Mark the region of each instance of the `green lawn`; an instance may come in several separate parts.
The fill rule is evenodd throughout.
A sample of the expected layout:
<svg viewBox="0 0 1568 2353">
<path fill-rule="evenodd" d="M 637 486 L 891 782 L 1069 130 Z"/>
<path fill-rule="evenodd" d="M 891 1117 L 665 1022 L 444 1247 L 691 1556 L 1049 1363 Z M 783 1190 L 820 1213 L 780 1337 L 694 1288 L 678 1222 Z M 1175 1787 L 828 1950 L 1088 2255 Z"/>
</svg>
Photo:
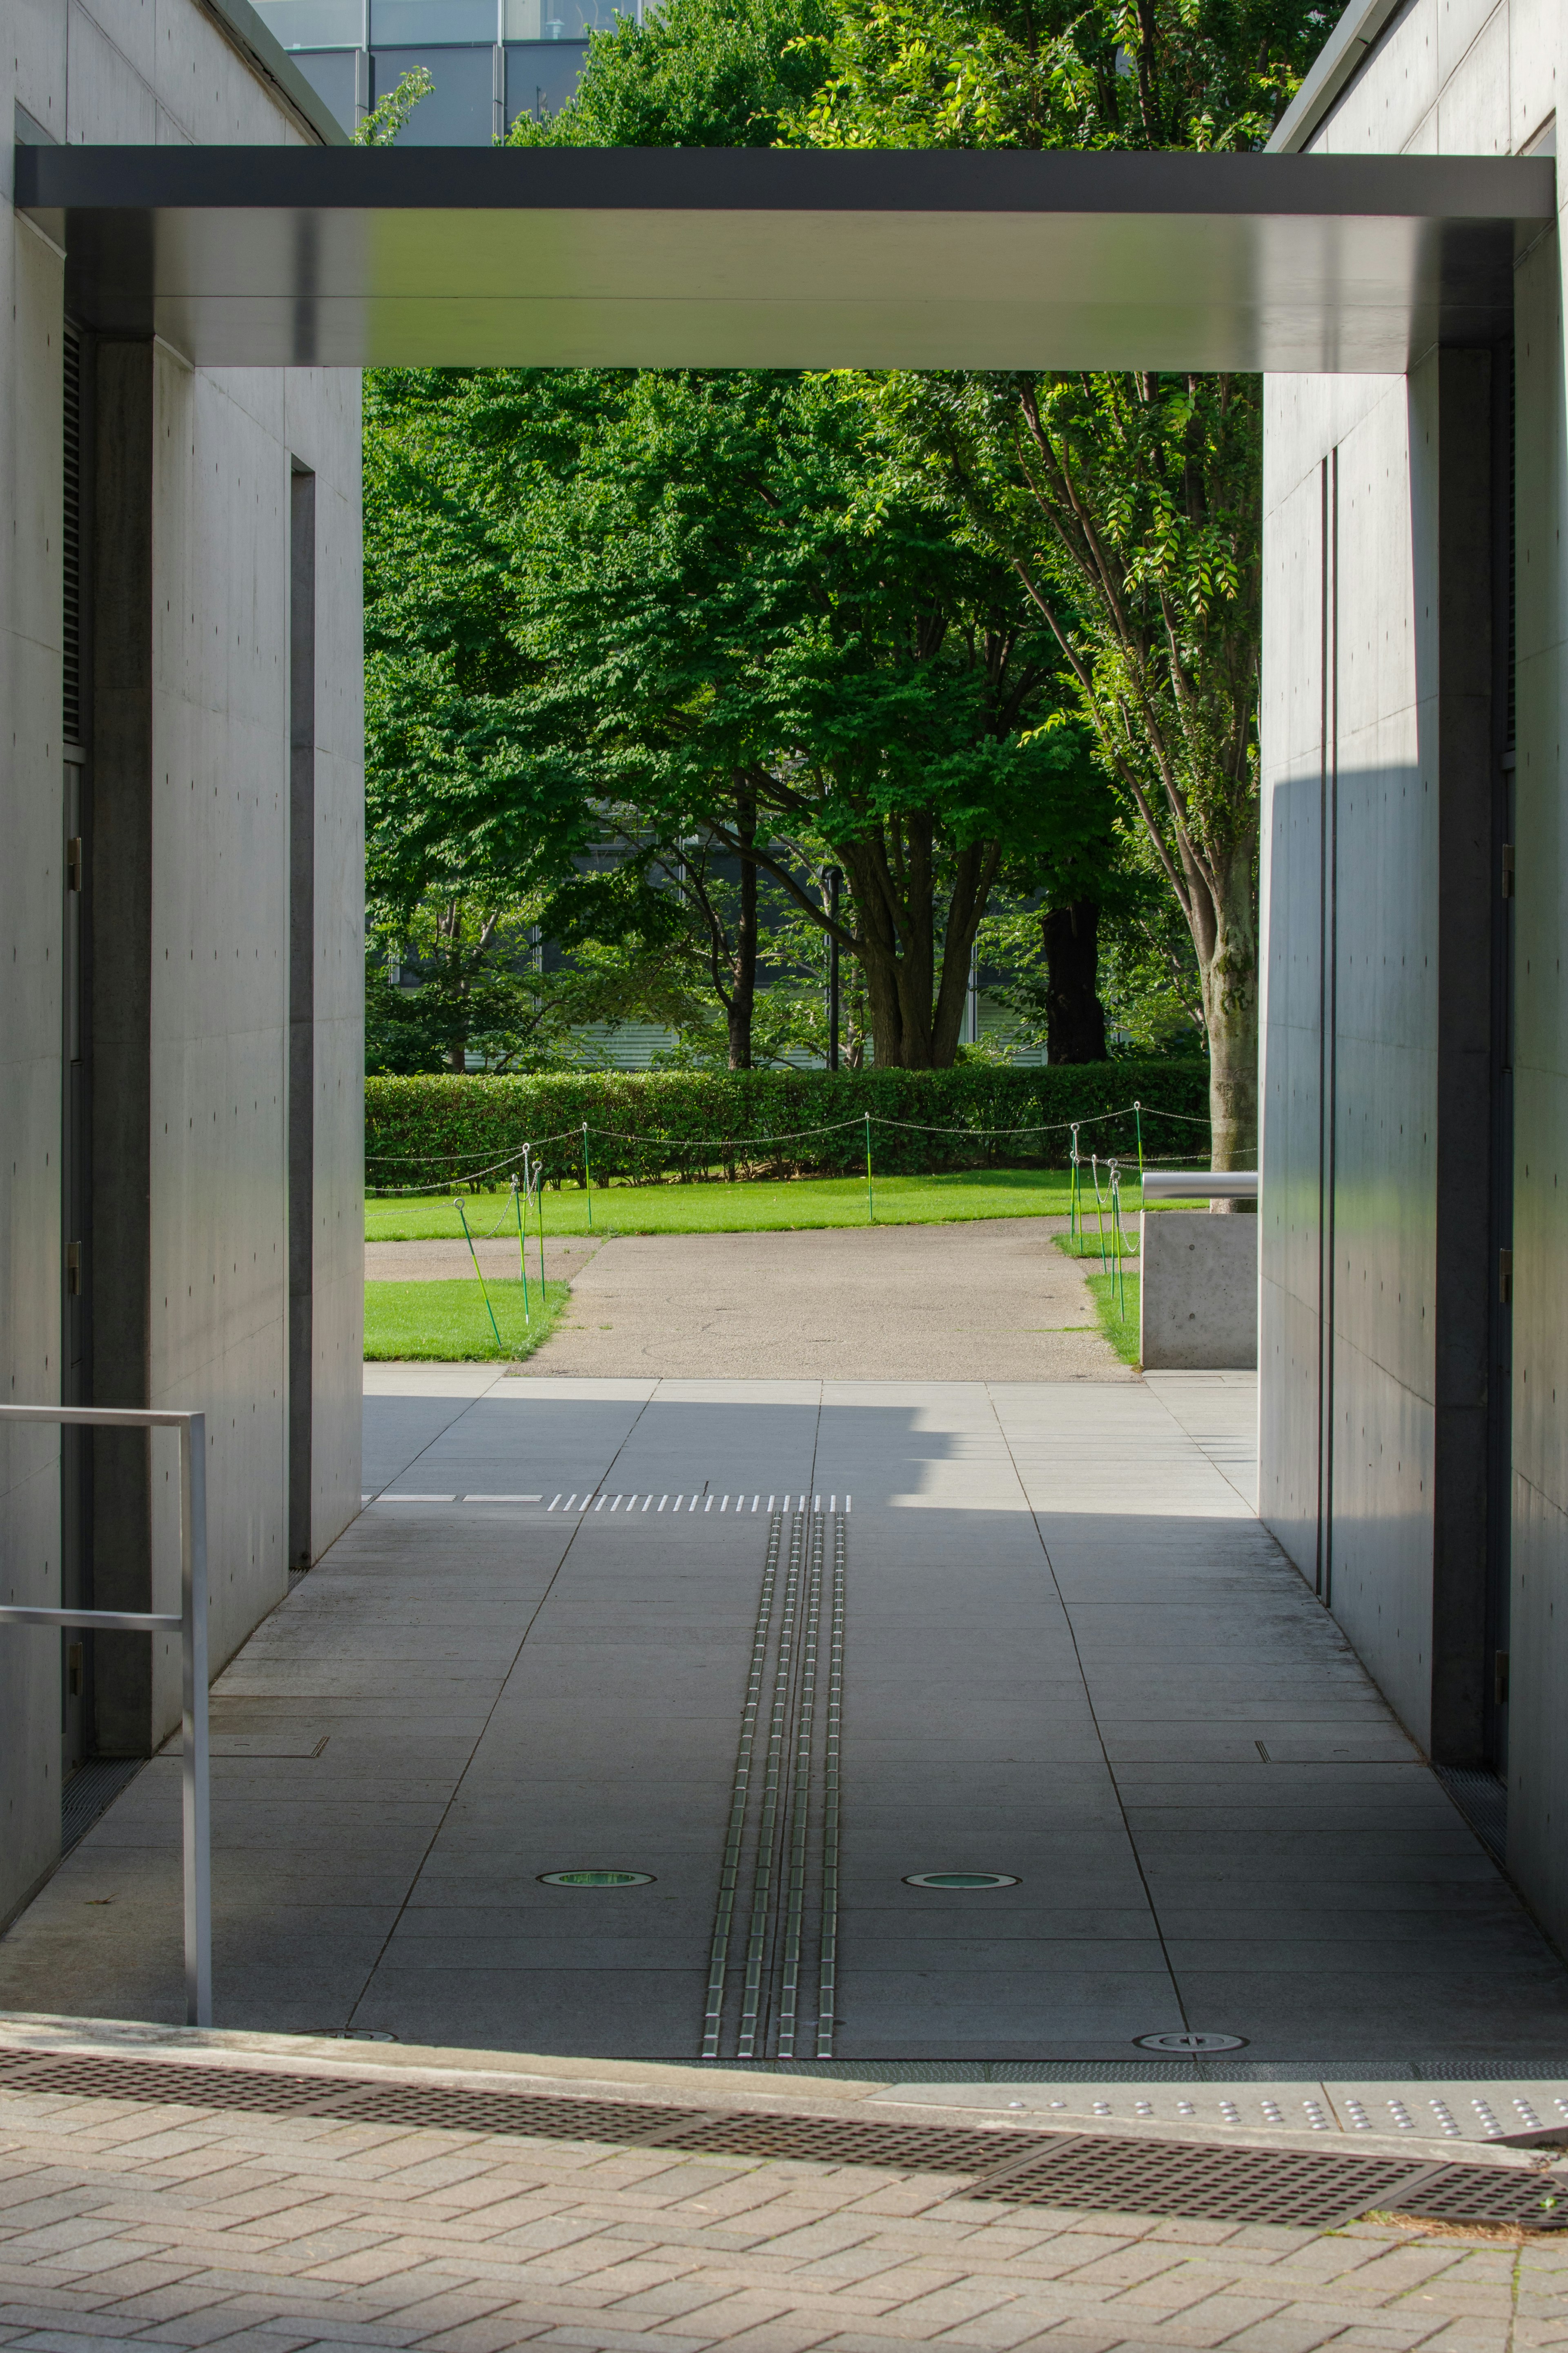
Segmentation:
<svg viewBox="0 0 1568 2353">
<path fill-rule="evenodd" d="M 1140 1361 L 1140 1276 L 1130 1271 L 1123 1273 L 1089 1273 L 1088 1282 L 1103 1333 L 1122 1362 L 1136 1366 Z"/>
<path fill-rule="evenodd" d="M 1100 1262 L 1123 1256 L 1137 1256 L 1140 1246 L 1137 1228 L 1131 1224 L 1123 1208 L 1123 1224 L 1119 1236 L 1108 1219 L 1102 1231 L 1091 1208 L 1090 1214 L 1077 1235 L 1063 1231 L 1054 1237 L 1057 1247 L 1065 1254 L 1077 1259 Z"/>
<path fill-rule="evenodd" d="M 788 1229 L 853 1226 L 869 1222 L 864 1177 L 595 1187 L 590 1195 L 574 1187 L 543 1193 L 546 1234 L 582 1234 L 589 1229 L 589 1198 L 595 1234 L 625 1234 Z M 1002 1170 L 874 1179 L 875 1222 L 881 1224 L 934 1223 L 1068 1213 L 1070 1180 L 1067 1171 Z M 449 1196 L 416 1200 L 374 1199 L 366 1202 L 366 1240 L 462 1239 L 462 1225 Z M 463 1210 L 475 1240 L 492 1232 L 515 1233 L 515 1216 L 509 1193 L 463 1195 Z M 1123 1217 L 1135 1213 L 1142 1197 L 1135 1180 L 1122 1185 Z M 1092 1187 L 1085 1174 L 1089 1219 L 1095 1218 Z"/>
<path fill-rule="evenodd" d="M 1140 1363 L 1140 1276 L 1123 1268 L 1103 1271 L 1105 1261 L 1136 1257 L 1140 1249 L 1138 1232 L 1124 1228 L 1119 1240 L 1108 1225 L 1102 1241 L 1097 1222 L 1091 1217 L 1085 1230 L 1076 1237 L 1061 1232 L 1055 1237 L 1056 1246 L 1065 1254 L 1086 1262 L 1086 1277 L 1101 1332 L 1124 1363 L 1135 1366 Z"/>
<path fill-rule="evenodd" d="M 529 1289 L 531 1319 L 525 1321 L 521 1282 L 487 1279 L 489 1302 L 503 1344 L 499 1346 L 478 1281 L 391 1282 L 373 1281 L 365 1282 L 365 1359 L 421 1359 L 445 1361 L 526 1357 L 547 1337 L 570 1296 L 570 1285 L 552 1281 L 542 1303 L 538 1283 L 531 1279 Z"/>
</svg>

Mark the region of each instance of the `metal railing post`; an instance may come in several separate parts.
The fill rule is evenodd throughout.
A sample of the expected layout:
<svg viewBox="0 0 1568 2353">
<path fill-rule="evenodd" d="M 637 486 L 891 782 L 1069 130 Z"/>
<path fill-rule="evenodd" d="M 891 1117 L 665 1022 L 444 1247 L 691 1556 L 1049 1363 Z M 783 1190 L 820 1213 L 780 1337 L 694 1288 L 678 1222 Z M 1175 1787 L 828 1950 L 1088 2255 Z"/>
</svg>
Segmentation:
<svg viewBox="0 0 1568 2353">
<path fill-rule="evenodd" d="M 193 1413 L 180 1426 L 181 1470 L 184 1900 L 187 2023 L 205 2027 L 212 2024 L 210 1860 L 210 1792 L 208 1746 L 208 1602 L 205 1413 Z"/>
<path fill-rule="evenodd" d="M 0 1404 L 0 1421 L 41 1422 L 63 1426 L 175 1429 L 180 1444 L 181 1609 L 178 1614 L 0 1605 L 0 1624 L 180 1634 L 182 1646 L 184 1922 L 187 2023 L 203 2027 L 212 2024 L 210 1864 L 210 1786 L 208 1740 L 208 1592 L 205 1414 L 178 1411 Z"/>
<path fill-rule="evenodd" d="M 1142 1183 L 1142 1197 L 1145 1204 L 1173 1199 L 1198 1198 L 1257 1200 L 1259 1197 L 1259 1179 L 1258 1171 L 1181 1171 L 1145 1169 Z"/>
</svg>

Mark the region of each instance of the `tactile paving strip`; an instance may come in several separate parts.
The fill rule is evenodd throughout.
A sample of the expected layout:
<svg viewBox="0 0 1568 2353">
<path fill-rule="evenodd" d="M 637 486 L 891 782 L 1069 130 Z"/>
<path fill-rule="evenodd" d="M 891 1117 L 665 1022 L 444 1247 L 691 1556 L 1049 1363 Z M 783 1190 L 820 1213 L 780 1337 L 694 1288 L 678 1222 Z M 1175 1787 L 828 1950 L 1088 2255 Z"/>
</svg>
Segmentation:
<svg viewBox="0 0 1568 2353">
<path fill-rule="evenodd" d="M 425 2129 L 438 2129 L 958 2175 L 972 2178 L 966 2195 L 986 2200 L 1217 2221 L 1335 2228 L 1373 2209 L 1456 2221 L 1488 2221 L 1552 2230 L 1568 2211 L 1568 2182 L 1541 2170 L 1405 2161 L 1366 2155 L 1122 2139 L 1074 2132 L 1037 2134 L 1013 2127 L 966 2129 L 672 2106 L 328 2076 L 70 2053 L 0 2052 L 0 2089 Z"/>
</svg>

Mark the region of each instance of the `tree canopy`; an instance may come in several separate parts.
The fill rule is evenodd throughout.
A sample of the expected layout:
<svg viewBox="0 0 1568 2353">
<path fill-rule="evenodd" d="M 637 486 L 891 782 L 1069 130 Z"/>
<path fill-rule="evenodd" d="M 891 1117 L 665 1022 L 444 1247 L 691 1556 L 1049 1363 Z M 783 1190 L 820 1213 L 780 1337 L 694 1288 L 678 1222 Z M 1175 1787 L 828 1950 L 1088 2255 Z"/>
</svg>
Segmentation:
<svg viewBox="0 0 1568 2353">
<path fill-rule="evenodd" d="M 841 944 L 864 965 L 878 1060 L 891 1064 L 952 1059 L 975 931 L 1000 876 L 1031 887 L 1058 864 L 1109 847 L 1106 802 L 1080 728 L 1060 710 L 1067 681 L 1058 647 L 1006 565 L 897 486 L 878 417 L 853 379 L 779 375 L 505 372 L 385 381 L 378 396 L 395 428 L 402 514 L 421 519 L 390 543 L 374 601 L 375 869 L 384 898 L 442 881 L 561 887 L 595 830 L 614 826 L 630 851 L 674 861 L 694 839 L 719 842 L 821 929 L 831 920 L 806 876 L 837 862 L 849 883 Z"/>
<path fill-rule="evenodd" d="M 780 142 L 786 122 L 813 100 L 822 82 L 834 20 L 830 0 L 666 0 L 639 22 L 625 16 L 611 29 L 593 35 L 581 87 L 563 111 L 542 121 L 522 114 L 510 133 L 511 143 L 595 147 L 769 147 Z"/>
<path fill-rule="evenodd" d="M 1256 376 L 1083 372 L 977 375 L 892 375 L 871 396 L 895 422 L 910 472 L 955 523 L 1007 565 L 1066 654 L 1100 757 L 1182 911 L 1196 956 L 1210 1058 L 1215 1165 L 1255 1164 L 1257 1147 L 1258 697 L 1260 637 L 1261 383 Z M 1266 138 L 1338 14 L 1310 0 L 839 0 L 818 91 L 790 121 L 794 139 L 833 147 L 1245 148 Z"/>
<path fill-rule="evenodd" d="M 820 375 L 508 372 L 383 375 L 370 396 L 366 503 L 373 890 L 406 921 L 431 892 L 532 910 L 531 925 L 575 923 L 582 941 L 585 854 L 608 826 L 636 878 L 606 917 L 627 969 L 673 950 L 672 903 L 687 908 L 679 955 L 707 961 L 737 1060 L 748 1056 L 761 883 L 797 941 L 829 930 L 824 875 L 837 865 L 848 885 L 839 939 L 861 968 L 879 1061 L 951 1060 L 975 934 L 998 941 L 1023 899 L 1141 909 L 1145 973 L 1180 960 L 1166 922 L 1148 918 L 1150 885 L 1167 891 L 1187 936 L 1213 1068 L 1216 1158 L 1235 1164 L 1255 1149 L 1257 765 L 1260 430 L 1256 378 L 1116 374 Z M 577 96 L 555 117 L 515 126 L 519 144 L 1240 148 L 1262 141 L 1338 12 L 1287 0 L 670 0 L 593 38 Z M 742 876 L 739 894 L 705 861 L 719 851 Z"/>
</svg>

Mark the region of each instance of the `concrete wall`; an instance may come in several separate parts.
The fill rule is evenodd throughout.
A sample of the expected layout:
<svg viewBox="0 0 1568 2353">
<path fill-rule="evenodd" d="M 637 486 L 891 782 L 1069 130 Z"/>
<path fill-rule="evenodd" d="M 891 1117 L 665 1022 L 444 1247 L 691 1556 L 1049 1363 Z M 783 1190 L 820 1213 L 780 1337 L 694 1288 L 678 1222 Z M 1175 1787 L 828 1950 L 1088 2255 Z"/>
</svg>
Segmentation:
<svg viewBox="0 0 1568 2353">
<path fill-rule="evenodd" d="M 1400 380 L 1272 379 L 1268 388 L 1266 502 L 1263 1208 L 1260 1330 L 1263 1515 L 1331 1608 L 1413 1734 L 1440 1759 L 1506 1768 L 1513 1868 L 1557 1934 L 1568 1934 L 1568 1873 L 1557 1828 L 1568 1814 L 1568 1738 L 1561 1729 L 1568 1633 L 1554 1617 L 1568 1565 L 1568 1463 L 1555 1407 L 1568 1401 L 1568 1039 L 1560 946 L 1568 876 L 1560 765 L 1564 685 L 1564 415 L 1560 238 L 1550 235 L 1521 260 L 1517 281 L 1517 767 L 1502 757 L 1506 539 L 1487 543 L 1505 495 L 1507 353 L 1432 353 Z M 1563 15 L 1538 0 L 1414 0 L 1309 143 L 1319 152 L 1509 153 L 1549 142 L 1562 61 Z M 1488 1518 L 1488 1479 L 1509 1480 L 1508 1320 L 1493 1308 L 1510 1208 L 1513 1223 L 1511 1597 L 1507 1507 Z M 1514 1044 L 1507 1041 L 1509 922 L 1499 849 L 1505 834 L 1516 844 Z M 1513 1662 L 1506 1708 L 1491 1704 L 1494 1629 Z"/>
<path fill-rule="evenodd" d="M 58 265 L 44 241 L 7 220 L 0 246 L 0 492 L 8 523 L 0 553 L 0 958 L 5 1008 L 0 1031 L 0 1350 L 5 1351 L 0 1398 L 16 1402 L 58 1396 L 61 1315 L 59 1148 L 62 1011 L 59 985 L 63 832 L 60 784 L 60 385 Z M 45 1870 L 58 1842 L 60 1674 L 58 1642 L 0 1638 L 0 1868 L 9 1887 L 23 1888 Z M 0 1431 L 0 1593 L 5 1600 L 53 1599 L 60 1573 L 58 1442 L 52 1430 Z M 9 126 L 13 43 L 0 41 L 0 120 Z M 41 27 L 26 9 L 17 22 L 18 47 L 32 64 Z"/>
<path fill-rule="evenodd" d="M 91 965 L 92 1179 L 83 1236 L 90 1354 L 76 1382 L 86 1401 L 203 1408 L 208 1415 L 215 1670 L 286 1589 L 287 1494 L 291 477 L 308 467 L 317 484 L 311 1261 L 311 1549 L 319 1553 L 359 1507 L 361 718 L 358 377 L 321 371 L 195 373 L 162 345 L 88 346 L 99 427 L 84 929 Z M 7 721 L 0 738 L 0 942 L 8 980 L 0 1026 L 0 1397 L 46 1402 L 62 1397 L 64 987 L 66 799 L 62 723 L 62 260 L 6 204 L 0 227 L 0 691 Z M 16 0 L 0 49 L 0 128 L 7 184 L 14 108 L 26 109 L 25 133 L 74 142 L 299 142 L 314 133 L 195 0 Z M 26 1896 L 59 1851 L 62 1692 L 58 1638 L 44 1631 L 0 1634 L 0 1919 Z M 171 1464 L 155 1455 L 149 1483 L 139 1442 L 100 1450 L 78 1581 L 101 1607 L 147 1593 L 149 1564 L 174 1526 Z M 62 1571 L 58 1439 L 46 1431 L 0 1438 L 0 1589 L 7 1599 L 57 1601 Z M 97 1747 L 145 1753 L 178 1719 L 178 1658 L 124 1636 L 100 1645 Z"/>
<path fill-rule="evenodd" d="M 1266 927 L 1266 1025 L 1260 1339 L 1267 1442 L 1260 1507 L 1300 1567 L 1331 1594 L 1336 1614 L 1409 1728 L 1424 1743 L 1429 1731 L 1432 1354 L 1436 1118 L 1436 839 L 1435 797 L 1421 768 L 1415 634 L 1433 604 L 1435 583 L 1415 576 L 1411 460 L 1426 457 L 1426 433 L 1411 434 L 1423 387 L 1399 379 L 1312 385 L 1271 381 L 1266 430 L 1268 563 L 1271 588 L 1266 635 L 1265 829 L 1269 849 Z M 1319 1430 L 1320 1357 L 1332 1346 L 1323 1375 L 1329 1428 Z M 1320 1556 L 1320 1518 L 1332 1525 L 1332 1562 Z M 1332 1509 L 1318 1504 L 1331 1446 Z M 1291 666 L 1300 646 L 1315 657 L 1304 677 Z M 1332 1053 L 1323 1051 L 1324 999 L 1327 1004 Z"/>
<path fill-rule="evenodd" d="M 1207 1211 L 1163 1210 L 1142 1213 L 1140 1253 L 1140 1357 L 1143 1369 L 1248 1369 L 1258 1362 L 1258 1221 L 1250 1214 L 1213 1214 Z"/>
<path fill-rule="evenodd" d="M 1568 408 L 1564 395 L 1561 228 L 1524 260 L 1517 278 L 1518 434 L 1517 645 L 1515 1134 L 1514 1173 L 1512 1568 L 1509 1783 L 1510 1863 L 1559 1937 L 1568 1937 L 1568 1005 L 1562 945 L 1568 928 L 1568 845 L 1563 752 L 1568 707 L 1568 591 L 1563 538 L 1568 504 Z"/>
</svg>

